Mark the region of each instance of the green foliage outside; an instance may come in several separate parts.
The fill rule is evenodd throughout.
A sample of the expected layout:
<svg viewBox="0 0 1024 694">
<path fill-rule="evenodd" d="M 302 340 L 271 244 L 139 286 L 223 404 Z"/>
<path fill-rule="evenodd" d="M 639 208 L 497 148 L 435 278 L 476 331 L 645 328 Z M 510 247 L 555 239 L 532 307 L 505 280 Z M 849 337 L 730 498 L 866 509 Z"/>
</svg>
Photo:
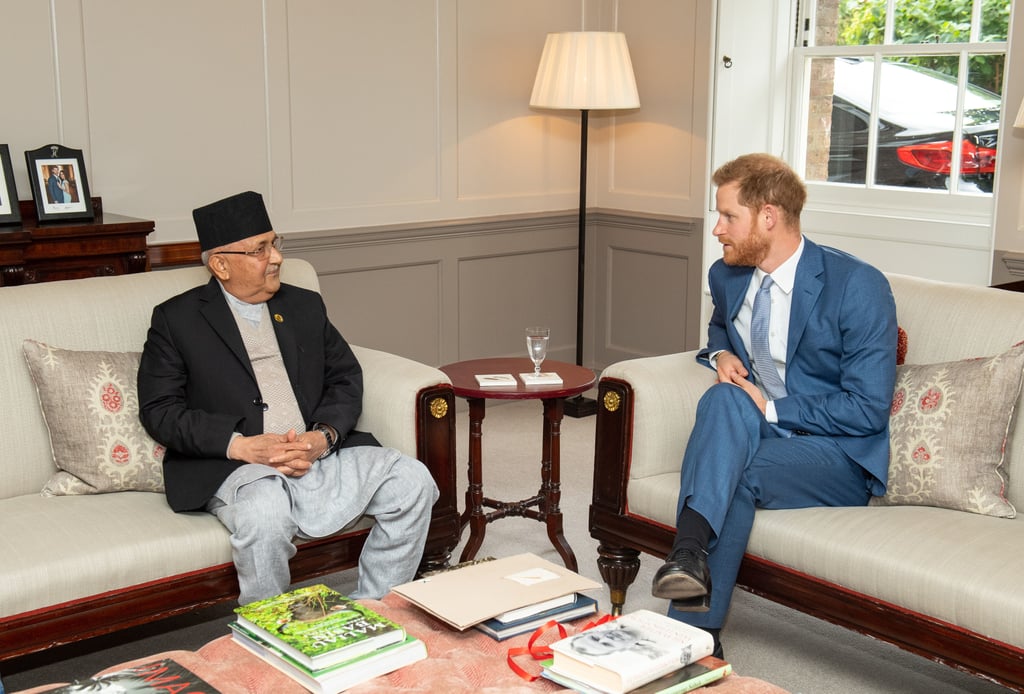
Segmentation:
<svg viewBox="0 0 1024 694">
<path fill-rule="evenodd" d="M 970 37 L 972 6 L 974 1 L 982 4 L 981 42 L 1003 42 L 1007 39 L 1012 0 L 902 0 L 896 2 L 894 21 L 894 42 L 902 44 L 952 44 L 968 42 Z M 840 45 L 877 45 L 883 43 L 884 37 L 886 0 L 839 0 L 839 23 L 836 42 Z M 1004 55 L 976 55 L 971 57 L 969 82 L 998 94 L 1002 92 Z M 933 69 L 957 77 L 957 60 L 955 56 L 923 56 L 904 59 L 909 63 Z"/>
</svg>

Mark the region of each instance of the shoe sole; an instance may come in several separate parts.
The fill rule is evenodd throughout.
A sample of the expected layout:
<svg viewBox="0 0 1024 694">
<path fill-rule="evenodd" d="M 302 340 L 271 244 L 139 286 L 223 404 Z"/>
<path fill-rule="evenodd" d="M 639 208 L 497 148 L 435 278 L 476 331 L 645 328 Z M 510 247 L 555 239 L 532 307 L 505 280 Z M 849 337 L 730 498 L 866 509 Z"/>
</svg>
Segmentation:
<svg viewBox="0 0 1024 694">
<path fill-rule="evenodd" d="M 710 595 L 705 595 L 694 598 L 682 600 L 671 600 L 671 606 L 673 610 L 684 612 L 708 612 L 710 609 Z"/>
<path fill-rule="evenodd" d="M 655 582 L 652 588 L 652 596 L 661 598 L 687 601 L 707 595 L 707 590 L 705 586 L 687 574 L 670 574 Z"/>
</svg>

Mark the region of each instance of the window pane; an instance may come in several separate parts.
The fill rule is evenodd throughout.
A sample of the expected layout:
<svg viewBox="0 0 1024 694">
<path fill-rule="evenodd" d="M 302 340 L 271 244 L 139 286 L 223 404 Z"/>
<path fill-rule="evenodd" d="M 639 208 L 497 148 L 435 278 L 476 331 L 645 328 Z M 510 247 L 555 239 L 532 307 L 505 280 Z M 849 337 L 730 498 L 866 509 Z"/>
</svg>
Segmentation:
<svg viewBox="0 0 1024 694">
<path fill-rule="evenodd" d="M 995 173 L 999 123 L 1001 115 L 1001 93 L 1005 55 L 975 55 L 969 57 L 968 88 L 965 98 L 963 128 L 964 132 L 961 170 L 962 178 L 960 189 L 986 193 L 992 193 Z"/>
<path fill-rule="evenodd" d="M 881 72 L 879 114 L 880 128 L 884 125 L 885 137 L 879 137 L 875 183 L 881 185 L 945 189 L 953 150 L 952 134 L 955 126 L 957 102 L 956 63 L 952 63 L 953 75 L 920 66 L 918 62 L 936 63 L 932 60 L 911 59 L 884 59 Z"/>
<path fill-rule="evenodd" d="M 877 45 L 884 43 L 886 14 L 886 0 L 818 0 L 816 8 L 816 45 Z M 837 26 L 836 35 L 833 42 L 821 42 L 823 38 L 827 38 L 827 33 L 822 27 L 826 24 Z"/>
<path fill-rule="evenodd" d="M 954 141 L 957 100 L 957 84 L 955 64 L 949 74 L 954 57 L 941 61 L 910 58 L 905 61 L 892 59 L 883 62 L 879 111 L 879 132 L 875 184 L 948 190 L 954 158 L 958 158 L 961 172 L 959 191 L 991 193 L 999 118 L 1000 99 L 998 95 L 972 85 L 967 90 L 964 105 L 963 138 Z M 917 64 L 925 63 L 942 67 L 942 72 Z"/>
<path fill-rule="evenodd" d="M 1007 36 L 1010 16 L 1011 2 L 1007 0 L 982 0 L 982 23 L 980 41 L 985 42 L 999 42 L 1007 40 Z"/>
<path fill-rule="evenodd" d="M 903 0 L 896 3 L 894 22 L 894 43 L 958 43 L 969 42 L 971 38 L 972 0 L 933 0 L 926 2 L 919 0 Z"/>
<path fill-rule="evenodd" d="M 860 184 L 866 183 L 866 157 L 869 135 L 873 71 L 871 60 L 861 58 L 819 58 L 811 61 L 807 153 L 805 176 L 807 180 Z"/>
</svg>

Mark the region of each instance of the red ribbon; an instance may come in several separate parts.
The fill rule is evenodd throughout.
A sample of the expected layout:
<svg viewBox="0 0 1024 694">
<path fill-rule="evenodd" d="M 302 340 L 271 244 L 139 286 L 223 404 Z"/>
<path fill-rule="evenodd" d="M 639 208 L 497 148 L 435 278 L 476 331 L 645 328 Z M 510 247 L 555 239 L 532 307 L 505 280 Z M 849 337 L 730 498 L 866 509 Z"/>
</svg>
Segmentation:
<svg viewBox="0 0 1024 694">
<path fill-rule="evenodd" d="M 531 674 L 514 661 L 517 656 L 528 655 L 535 661 L 544 661 L 553 657 L 553 653 L 550 647 L 552 641 L 542 645 L 537 645 L 538 639 L 546 632 L 553 627 L 557 627 L 559 640 L 567 637 L 568 633 L 564 624 L 551 620 L 534 630 L 526 646 L 509 648 L 507 654 L 507 662 L 510 668 L 521 678 L 528 682 L 533 682 L 541 676 L 539 672 L 535 674 Z M 591 620 L 576 632 L 577 634 L 615 619 L 608 613 L 596 620 Z"/>
</svg>

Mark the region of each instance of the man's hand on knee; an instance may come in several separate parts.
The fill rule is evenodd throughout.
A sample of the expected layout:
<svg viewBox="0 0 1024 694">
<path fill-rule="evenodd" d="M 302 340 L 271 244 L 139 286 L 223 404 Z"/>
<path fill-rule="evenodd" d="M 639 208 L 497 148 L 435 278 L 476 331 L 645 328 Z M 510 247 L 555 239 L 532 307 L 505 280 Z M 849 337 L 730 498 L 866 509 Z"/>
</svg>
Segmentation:
<svg viewBox="0 0 1024 694">
<path fill-rule="evenodd" d="M 267 434 L 252 436 L 238 436 L 232 441 L 229 451 L 229 458 L 253 464 L 260 464 L 274 467 L 287 476 L 301 476 L 306 473 L 324 450 L 323 435 L 318 432 L 304 432 L 298 435 L 293 429 L 286 434 Z"/>
</svg>

